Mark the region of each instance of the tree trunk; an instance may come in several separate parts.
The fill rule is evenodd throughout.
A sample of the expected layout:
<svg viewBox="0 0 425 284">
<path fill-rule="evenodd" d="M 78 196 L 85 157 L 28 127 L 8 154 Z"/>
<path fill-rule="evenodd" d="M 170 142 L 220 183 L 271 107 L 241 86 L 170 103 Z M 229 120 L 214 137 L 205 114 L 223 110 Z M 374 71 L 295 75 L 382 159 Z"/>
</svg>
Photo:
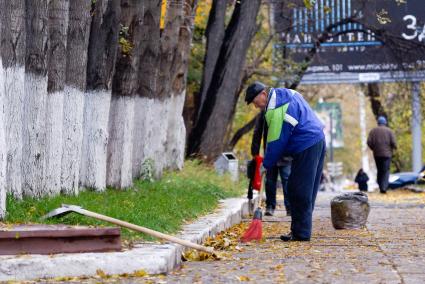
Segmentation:
<svg viewBox="0 0 425 284">
<path fill-rule="evenodd" d="M 0 20 L 2 32 L 1 47 L 1 52 L 3 60 L 4 72 L 4 86 L 5 124 L 6 128 L 5 130 L 7 157 L 6 183 L 7 191 L 17 198 L 22 198 L 22 172 L 21 168 L 23 139 L 22 133 L 23 129 L 23 108 L 25 77 L 25 47 L 26 35 L 25 12 L 25 0 L 8 1 L 2 0 L 0 10 L 1 15 Z"/>
<path fill-rule="evenodd" d="M 4 111 L 0 111 L 0 221 L 5 217 L 6 213 L 6 166 L 7 162 L 6 158 L 7 150 L 6 146 L 5 129 L 5 118 L 3 112 Z M 3 31 L 5 22 L 3 21 L 5 10 L 5 4 L 4 0 L 0 0 L 0 43 L 2 43 L 0 47 L 0 106 L 2 110 L 4 108 L 5 94 L 5 88 L 4 81 L 5 75 L 3 61 L 3 55 L 4 57 L 3 48 L 4 36 Z"/>
<path fill-rule="evenodd" d="M 147 154 L 144 158 L 154 159 L 155 171 L 157 177 L 161 176 L 164 169 L 168 167 L 169 161 L 167 155 L 164 151 L 168 146 L 168 142 L 169 131 L 175 131 L 175 129 L 169 129 L 169 122 L 172 115 L 174 106 L 171 103 L 175 94 L 172 93 L 172 81 L 177 69 L 175 62 L 178 50 L 179 33 L 183 22 L 184 0 L 172 0 L 167 2 L 167 8 L 164 23 L 164 28 L 161 33 L 159 52 L 159 65 L 156 90 L 154 101 L 154 115 L 152 119 L 154 123 L 150 124 L 150 129 L 148 131 L 154 133 L 150 141 L 148 139 L 148 144 L 152 146 Z"/>
<path fill-rule="evenodd" d="M 90 1 L 82 0 L 71 0 L 69 4 L 69 21 L 67 34 L 66 67 L 66 82 L 64 96 L 63 121 L 63 146 L 61 168 L 61 192 L 68 194 L 78 194 L 79 188 L 80 165 L 82 160 L 83 125 L 84 103 L 84 93 L 86 89 L 87 54 L 90 31 L 90 25 L 91 21 L 90 12 Z"/>
<path fill-rule="evenodd" d="M 46 129 L 45 131 L 46 117 L 47 79 L 47 56 L 48 26 L 48 0 L 44 0 L 36 1 L 26 0 L 26 45 L 25 68 L 25 90 L 23 123 L 24 127 L 23 134 L 23 151 L 22 168 L 24 180 L 23 189 L 23 194 L 31 196 L 42 196 L 44 187 L 44 165 L 46 157 Z"/>
<path fill-rule="evenodd" d="M 184 0 L 178 0 L 168 1 L 164 28 L 161 33 L 159 29 L 160 9 L 160 1 L 152 0 L 147 3 L 144 16 L 144 33 L 151 32 L 144 39 L 147 43 L 142 45 L 141 59 L 139 73 L 139 96 L 136 102 L 136 121 L 144 120 L 149 123 L 143 124 L 143 129 L 137 131 L 134 135 L 135 158 L 133 164 L 133 174 L 139 175 L 142 162 L 149 159 L 153 160 L 156 176 L 160 176 L 164 168 L 168 167 L 170 163 L 166 149 L 172 149 L 168 143 L 174 143 L 173 133 L 177 133 L 180 128 L 171 129 L 169 121 L 173 120 L 180 104 L 176 99 L 172 85 L 173 79 L 178 74 L 179 64 L 177 58 L 179 54 L 179 35 L 182 28 L 184 9 Z"/>
<path fill-rule="evenodd" d="M 133 161 L 132 166 L 133 178 L 140 177 L 141 166 L 145 159 L 152 158 L 149 149 L 146 145 L 155 141 L 154 128 L 151 126 L 155 123 L 152 119 L 158 110 L 154 103 L 154 98 L 157 91 L 159 60 L 160 25 L 161 7 L 161 0 L 149 0 L 143 2 L 143 14 L 140 59 L 138 73 L 138 86 L 137 95 L 135 99 L 134 119 L 135 123 L 139 127 L 135 127 L 133 134 Z"/>
<path fill-rule="evenodd" d="M 206 45 L 201 84 L 201 90 L 195 97 L 195 109 L 193 121 L 196 121 L 205 100 L 207 90 L 210 85 L 212 77 L 217 61 L 223 41 L 225 33 L 225 21 L 227 0 L 214 0 L 211 9 L 209 16 L 205 34 L 206 38 Z"/>
<path fill-rule="evenodd" d="M 192 39 L 195 14 L 198 1 L 196 0 L 185 0 L 184 9 L 184 16 L 182 26 L 180 29 L 176 52 L 174 56 L 173 68 L 171 71 L 171 91 L 172 97 L 169 102 L 170 108 L 167 136 L 166 152 L 168 161 L 167 168 L 172 169 L 182 169 L 184 162 L 184 156 L 186 137 L 186 130 L 183 115 L 183 110 L 185 98 L 186 82 L 189 62 L 190 51 Z"/>
<path fill-rule="evenodd" d="M 44 192 L 46 194 L 58 194 L 61 190 L 61 165 L 63 134 L 63 123 L 64 88 L 66 76 L 66 56 L 67 34 L 69 15 L 69 0 L 56 0 L 49 2 L 49 15 L 48 30 L 49 34 L 48 67 L 48 92 L 46 110 L 46 150 Z"/>
<path fill-rule="evenodd" d="M 116 71 L 113 80 L 113 85 L 110 116 L 109 117 L 109 133 L 110 137 L 108 145 L 107 178 L 107 184 L 119 188 L 124 188 L 132 186 L 132 152 L 133 146 L 132 135 L 134 127 L 134 118 L 135 96 L 137 89 L 137 70 L 139 69 L 142 29 L 142 20 L 143 3 L 138 0 L 121 0 L 121 24 L 125 29 L 120 36 L 120 41 L 121 45 L 117 57 Z"/>
<path fill-rule="evenodd" d="M 6 184 L 6 177 L 7 155 L 5 133 L 6 133 L 5 128 L 5 122 L 4 124 L 5 118 L 3 112 L 0 112 L 0 221 L 4 218 L 6 214 L 6 195 L 7 191 Z M 4 68 L 3 68 L 1 56 L 0 57 L 0 107 L 4 109 L 4 101 L 5 97 L 4 86 Z M 0 33 L 0 41 L 1 39 L 1 30 Z M 0 3 L 0 8 L 2 7 Z"/>
<path fill-rule="evenodd" d="M 261 1 L 258 0 L 236 2 L 232 18 L 227 28 L 223 42 L 217 62 L 212 78 L 211 83 L 206 93 L 206 98 L 198 120 L 189 138 L 188 151 L 188 155 L 199 155 L 207 157 L 209 159 L 213 159 L 221 153 L 223 149 L 223 142 L 232 113 L 236 102 L 234 95 L 240 85 L 241 77 L 247 51 L 256 30 L 256 17 L 258 13 Z"/>
<path fill-rule="evenodd" d="M 379 84 L 377 83 L 370 83 L 368 84 L 367 85 L 367 91 L 366 93 L 370 100 L 371 104 L 372 111 L 376 119 L 382 115 L 387 117 L 386 112 L 383 106 L 382 105 L 380 98 L 380 91 Z"/>
<path fill-rule="evenodd" d="M 120 10 L 120 0 L 99 0 L 95 2 L 88 51 L 87 80 L 87 87 L 88 91 L 85 95 L 84 120 L 84 130 L 82 152 L 82 162 L 80 172 L 80 177 L 81 185 L 98 190 L 104 190 L 106 187 L 106 182 L 108 131 L 108 122 L 110 106 L 112 78 L 115 66 L 119 32 Z"/>
</svg>

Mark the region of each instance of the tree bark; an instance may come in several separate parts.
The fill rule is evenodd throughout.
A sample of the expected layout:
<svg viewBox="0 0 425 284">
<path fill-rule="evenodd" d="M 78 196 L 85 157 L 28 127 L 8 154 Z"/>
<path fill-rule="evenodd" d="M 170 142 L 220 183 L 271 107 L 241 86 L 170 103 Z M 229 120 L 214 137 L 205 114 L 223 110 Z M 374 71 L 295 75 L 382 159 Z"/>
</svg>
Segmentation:
<svg viewBox="0 0 425 284">
<path fill-rule="evenodd" d="M 23 154 L 22 167 L 24 180 L 23 189 L 23 194 L 31 196 L 42 196 L 44 187 L 44 165 L 46 157 L 46 132 L 45 128 L 46 118 L 47 77 L 48 27 L 48 0 L 44 0 L 36 1 L 26 0 L 26 45 L 25 68 L 25 87 L 24 110 Z"/>
<path fill-rule="evenodd" d="M 258 13 L 261 1 L 257 0 L 252 1 L 243 1 L 237 2 L 230 22 L 227 28 L 223 42 L 217 62 L 212 78 L 211 83 L 207 91 L 205 101 L 198 120 L 189 138 L 188 151 L 188 155 L 199 155 L 204 156 L 209 159 L 213 159 L 223 151 L 223 143 L 216 143 L 224 140 L 232 111 L 236 102 L 234 95 L 240 85 L 241 77 L 247 51 L 256 30 L 256 17 Z"/>
<path fill-rule="evenodd" d="M 98 190 L 104 190 L 106 186 L 107 152 L 108 138 L 108 122 L 110 106 L 112 79 L 115 66 L 119 32 L 120 10 L 120 0 L 97 0 L 94 6 L 94 15 L 92 21 L 88 52 L 87 79 L 87 87 L 88 91 L 85 95 L 84 118 L 84 130 L 82 152 L 82 162 L 80 172 L 81 185 Z"/>
<path fill-rule="evenodd" d="M 194 19 L 198 1 L 196 0 L 184 0 L 184 15 L 182 25 L 180 29 L 178 42 L 174 57 L 173 68 L 171 72 L 171 92 L 172 96 L 169 103 L 170 109 L 168 125 L 166 150 L 168 162 L 166 166 L 169 169 L 181 169 L 183 166 L 185 153 L 186 131 L 185 123 L 183 117 L 183 112 L 185 97 L 186 83 L 191 45 L 194 26 Z"/>
<path fill-rule="evenodd" d="M 110 137 L 108 145 L 107 178 L 107 184 L 119 188 L 126 188 L 132 186 L 132 152 L 133 146 L 132 135 L 134 127 L 134 117 L 135 95 L 138 87 L 137 78 L 137 71 L 139 68 L 143 18 L 142 20 L 143 3 L 138 0 L 121 0 L 121 26 L 124 27 L 120 36 L 120 46 L 117 58 L 116 71 L 113 80 L 113 85 L 110 116 L 109 117 L 109 133 Z"/>
<path fill-rule="evenodd" d="M 152 124 L 155 142 L 151 144 L 150 155 L 145 157 L 155 160 L 155 171 L 157 177 L 161 176 L 164 169 L 168 167 L 169 160 L 164 150 L 168 148 L 170 131 L 174 132 L 177 129 L 170 129 L 169 121 L 173 118 L 173 114 L 176 110 L 172 102 L 176 95 L 173 92 L 173 79 L 178 71 L 178 60 L 179 52 L 178 48 L 180 31 L 182 29 L 185 0 L 169 0 L 167 3 L 167 8 L 165 16 L 164 28 L 161 33 L 159 52 L 159 66 L 157 91 L 154 102 L 158 110 L 154 112 L 155 116 L 153 119 L 156 124 Z"/>
<path fill-rule="evenodd" d="M 178 46 L 180 30 L 182 26 L 185 0 L 168 0 L 167 5 L 168 5 L 166 13 L 164 30 L 162 32 L 160 42 L 160 49 L 159 78 L 158 91 L 156 95 L 156 98 L 162 99 L 171 97 L 171 86 L 173 81 L 173 77 L 178 68 L 175 63 L 178 55 Z"/>
<path fill-rule="evenodd" d="M 44 193 L 49 194 L 59 194 L 61 189 L 61 159 L 58 157 L 62 157 L 63 127 L 62 123 L 64 114 L 63 110 L 64 102 L 64 88 L 66 76 L 66 56 L 67 34 L 69 15 L 69 0 L 57 0 L 49 2 L 49 15 L 48 27 L 49 39 L 48 44 L 49 48 L 48 53 L 48 83 L 47 87 L 48 93 L 46 104 L 46 149 Z"/>
<path fill-rule="evenodd" d="M 380 91 L 379 84 L 377 83 L 370 83 L 368 84 L 367 85 L 367 91 L 366 93 L 369 98 L 371 105 L 372 111 L 376 119 L 381 115 L 386 117 L 387 115 L 385 110 L 381 102 L 380 97 Z"/>
<path fill-rule="evenodd" d="M 6 213 L 6 166 L 7 162 L 6 157 L 7 151 L 6 147 L 5 130 L 5 118 L 2 111 L 0 114 L 0 175 L 0 221 L 5 217 Z M 5 93 L 4 76 L 5 78 L 3 60 L 3 45 L 4 37 L 3 33 L 4 23 L 3 19 L 5 10 L 5 4 L 4 0 L 0 0 L 0 56 L 0 106 L 3 110 L 4 107 Z"/>
<path fill-rule="evenodd" d="M 17 198 L 22 198 L 22 172 L 21 168 L 23 141 L 22 130 L 23 132 L 23 108 L 25 77 L 25 55 L 26 35 L 25 12 L 25 0 L 8 1 L 2 0 L 0 10 L 0 25 L 2 30 L 1 47 L 1 51 L 4 69 L 4 94 L 5 116 L 5 134 L 6 140 L 7 158 L 6 183 L 7 191 Z"/>
<path fill-rule="evenodd" d="M 194 22 L 195 14 L 197 7 L 198 0 L 183 0 L 183 16 L 180 20 L 180 27 L 178 33 L 178 38 L 176 43 L 175 52 L 172 64 L 171 63 L 172 68 L 170 72 L 171 78 L 171 94 L 180 94 L 185 91 L 186 87 L 186 80 L 188 69 L 192 38 L 194 26 Z"/>
<path fill-rule="evenodd" d="M 111 90 L 113 74 L 114 74 L 118 44 L 118 38 L 120 30 L 119 25 L 121 11 L 120 0 L 97 0 L 95 3 L 94 15 L 92 20 L 91 27 L 88 51 L 87 78 L 87 90 Z"/>
<path fill-rule="evenodd" d="M 142 29 L 141 52 L 140 61 L 138 73 L 139 79 L 138 95 L 142 97 L 152 98 L 155 97 L 157 90 L 158 75 L 156 71 L 159 67 L 159 54 L 160 32 L 161 0 L 150 0 L 146 1 L 143 1 L 144 6 L 143 23 Z"/>
<path fill-rule="evenodd" d="M 148 2 L 147 11 L 144 17 L 145 22 L 143 31 L 150 30 L 151 34 L 146 38 L 151 41 L 142 48 L 142 53 L 139 76 L 140 80 L 139 94 L 142 96 L 137 99 L 136 106 L 138 112 L 143 112 L 136 115 L 136 121 L 149 119 L 149 123 L 145 124 L 143 130 L 134 133 L 138 140 L 135 152 L 135 160 L 133 163 L 133 169 L 134 173 L 140 172 L 141 165 L 145 160 L 150 159 L 154 161 L 155 175 L 160 177 L 163 169 L 167 167 L 170 162 L 167 153 L 163 151 L 170 148 L 168 138 L 176 129 L 170 129 L 169 121 L 174 115 L 176 111 L 176 106 L 172 104 L 175 99 L 174 89 L 173 84 L 173 79 L 179 72 L 179 59 L 177 59 L 179 46 L 179 35 L 182 28 L 184 9 L 184 0 L 178 0 L 167 1 L 167 5 L 164 28 L 160 33 L 159 27 L 160 11 L 160 2 L 152 0 Z M 151 145 L 151 147 L 147 147 L 143 145 Z M 156 39 L 159 44 L 155 44 Z"/>
<path fill-rule="evenodd" d="M 64 97 L 63 120 L 63 142 L 61 168 L 61 192 L 67 194 L 78 194 L 79 188 L 80 165 L 82 160 L 83 125 L 84 103 L 84 94 L 86 87 L 87 54 L 91 23 L 90 10 L 91 2 L 84 0 L 71 0 L 69 4 L 69 20 L 67 33 L 66 68 L 66 77 Z"/>
<path fill-rule="evenodd" d="M 212 77 L 217 61 L 223 41 L 225 33 L 225 21 L 227 0 L 214 0 L 211 9 L 209 16 L 205 34 L 206 38 L 206 47 L 202 75 L 201 88 L 199 93 L 195 95 L 195 109 L 193 121 L 196 121 L 205 100 L 207 90 L 211 82 Z"/>
<path fill-rule="evenodd" d="M 146 144 L 153 140 L 153 130 L 152 126 L 155 122 L 150 120 L 154 115 L 155 111 L 154 98 L 157 91 L 159 60 L 160 25 L 161 7 L 161 0 L 149 0 L 143 2 L 142 35 L 140 45 L 141 46 L 139 67 L 138 72 L 138 86 L 137 95 L 135 99 L 134 120 L 139 126 L 134 129 L 133 136 L 133 161 L 132 166 L 133 178 L 139 177 L 142 164 L 150 152 Z"/>
</svg>

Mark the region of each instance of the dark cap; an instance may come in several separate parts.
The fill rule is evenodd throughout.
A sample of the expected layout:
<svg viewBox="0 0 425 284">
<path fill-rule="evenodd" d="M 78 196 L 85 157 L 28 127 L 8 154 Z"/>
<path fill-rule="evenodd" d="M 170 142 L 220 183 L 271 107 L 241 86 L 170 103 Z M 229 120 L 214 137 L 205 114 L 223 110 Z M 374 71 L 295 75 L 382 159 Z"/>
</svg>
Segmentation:
<svg viewBox="0 0 425 284">
<path fill-rule="evenodd" d="M 246 88 L 245 100 L 247 104 L 250 104 L 260 92 L 264 90 L 267 87 L 262 83 L 257 81 L 248 86 L 247 90 Z"/>
</svg>

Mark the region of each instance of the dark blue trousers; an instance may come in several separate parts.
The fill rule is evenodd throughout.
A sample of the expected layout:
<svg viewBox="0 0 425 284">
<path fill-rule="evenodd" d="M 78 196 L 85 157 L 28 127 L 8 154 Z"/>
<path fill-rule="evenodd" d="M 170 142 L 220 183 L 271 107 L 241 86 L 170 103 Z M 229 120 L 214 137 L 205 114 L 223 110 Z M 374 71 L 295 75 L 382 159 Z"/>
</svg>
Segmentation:
<svg viewBox="0 0 425 284">
<path fill-rule="evenodd" d="M 288 181 L 289 199 L 291 206 L 291 212 L 292 216 L 291 229 L 292 235 L 299 238 L 308 239 L 311 237 L 312 229 L 312 215 L 322 173 L 326 147 L 325 141 L 322 140 L 309 148 L 299 153 L 293 155 L 291 174 Z"/>
</svg>

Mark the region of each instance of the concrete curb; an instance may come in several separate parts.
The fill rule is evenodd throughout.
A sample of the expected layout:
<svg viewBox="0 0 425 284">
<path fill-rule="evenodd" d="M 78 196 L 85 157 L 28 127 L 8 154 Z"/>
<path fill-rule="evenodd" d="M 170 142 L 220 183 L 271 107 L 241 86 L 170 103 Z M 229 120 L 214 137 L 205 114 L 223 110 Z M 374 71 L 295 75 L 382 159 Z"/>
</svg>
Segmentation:
<svg viewBox="0 0 425 284">
<path fill-rule="evenodd" d="M 180 245 L 167 243 L 169 244 L 139 244 L 133 249 L 121 252 L 99 253 L 43 255 L 0 256 L 0 281 L 21 280 L 30 280 L 42 278 L 89 276 L 96 275 L 98 269 L 107 274 L 114 274 L 133 273 L 140 270 L 143 270 L 150 274 L 155 274 L 166 273 L 178 267 L 181 263 L 181 254 L 184 248 Z M 212 236 L 223 230 L 227 229 L 233 225 L 241 222 L 243 216 L 249 215 L 249 206 L 247 198 L 233 198 L 220 201 L 219 208 L 213 213 L 200 218 L 193 223 L 183 226 L 183 230 L 177 237 L 197 243 L 202 243 L 208 236 Z"/>
</svg>

